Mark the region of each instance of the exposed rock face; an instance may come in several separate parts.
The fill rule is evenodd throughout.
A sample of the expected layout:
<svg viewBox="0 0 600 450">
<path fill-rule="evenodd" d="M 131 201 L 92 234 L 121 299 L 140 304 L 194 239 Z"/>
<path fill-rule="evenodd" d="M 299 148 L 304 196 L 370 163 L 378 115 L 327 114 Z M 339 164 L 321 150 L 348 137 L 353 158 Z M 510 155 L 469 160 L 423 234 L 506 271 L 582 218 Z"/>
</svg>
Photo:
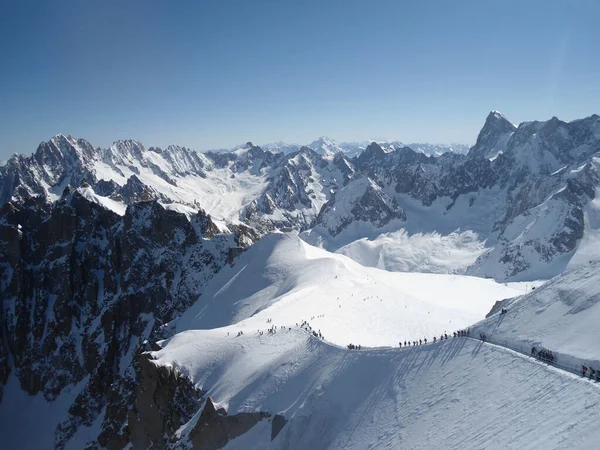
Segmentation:
<svg viewBox="0 0 600 450">
<path fill-rule="evenodd" d="M 381 228 L 393 220 L 405 220 L 406 216 L 403 210 L 374 183 L 369 178 L 360 178 L 351 182 L 341 190 L 323 207 L 314 224 L 326 227 L 330 234 L 334 236 L 341 232 L 354 222 L 366 222 Z"/>
<path fill-rule="evenodd" d="M 138 358 L 140 373 L 138 384 L 135 390 L 135 402 L 133 407 L 128 413 L 128 425 L 133 449 L 166 448 L 170 442 L 175 440 L 173 436 L 179 427 L 189 421 L 201 405 L 204 393 L 200 390 L 195 388 L 191 382 L 177 370 L 162 366 L 157 366 L 150 361 L 147 354 L 142 354 Z"/>
<path fill-rule="evenodd" d="M 497 111 L 492 111 L 489 114 L 482 129 L 479 134 L 475 145 L 470 151 L 469 155 L 472 157 L 488 159 L 492 158 L 503 152 L 506 148 L 507 142 L 516 130 L 518 128 L 508 121 L 502 114 Z"/>
<path fill-rule="evenodd" d="M 273 175 L 268 186 L 259 197 L 248 206 L 245 211 L 244 220 L 263 232 L 275 229 L 304 230 L 310 226 L 323 206 L 332 196 L 339 189 L 346 185 L 354 175 L 354 169 L 348 159 L 344 155 L 339 153 L 331 160 L 325 159 L 308 147 L 302 147 L 299 152 L 287 155 L 280 164 L 273 169 Z"/>
<path fill-rule="evenodd" d="M 225 446 L 230 440 L 242 435 L 249 430 L 260 421 L 269 418 L 271 414 L 262 412 L 252 413 L 240 413 L 235 415 L 229 416 L 224 409 L 217 410 L 210 396 L 206 402 L 205 406 L 189 436 L 195 450 L 217 450 Z"/>
<path fill-rule="evenodd" d="M 137 376 L 133 355 L 145 348 L 142 343 L 153 336 L 160 326 L 176 317 L 194 302 L 203 283 L 225 264 L 231 248 L 245 247 L 252 237 L 239 234 L 220 234 L 209 216 L 202 212 L 190 220 L 185 215 L 166 209 L 156 202 L 142 202 L 130 206 L 123 217 L 83 197 L 78 190 L 65 196 L 48 210 L 43 199 L 30 198 L 23 204 L 4 204 L 0 218 L 1 315 L 0 352 L 0 392 L 12 371 L 23 389 L 31 395 L 40 393 L 51 403 L 68 387 L 83 383 L 82 388 L 76 393 L 68 414 L 56 430 L 55 447 L 62 448 L 80 426 L 89 426 L 106 410 L 98 443 L 109 448 L 122 448 L 131 439 L 127 423 Z"/>
</svg>

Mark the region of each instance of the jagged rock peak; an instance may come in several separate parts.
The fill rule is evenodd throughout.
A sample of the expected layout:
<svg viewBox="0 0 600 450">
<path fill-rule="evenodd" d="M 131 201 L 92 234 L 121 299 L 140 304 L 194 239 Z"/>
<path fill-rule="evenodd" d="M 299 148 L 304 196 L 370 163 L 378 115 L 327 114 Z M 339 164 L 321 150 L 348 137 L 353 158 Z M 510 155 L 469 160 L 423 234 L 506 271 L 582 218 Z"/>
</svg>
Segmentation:
<svg viewBox="0 0 600 450">
<path fill-rule="evenodd" d="M 516 130 L 517 127 L 512 123 L 500 112 L 496 110 L 492 110 L 488 115 L 482 131 L 487 127 L 493 127 L 497 129 L 501 129 L 503 131 Z"/>
<path fill-rule="evenodd" d="M 136 140 L 130 139 L 126 139 L 124 140 L 117 140 L 111 145 L 111 149 L 117 150 L 122 153 L 145 152 L 146 150 L 142 143 Z"/>
<path fill-rule="evenodd" d="M 504 152 L 507 146 L 508 140 L 518 128 L 513 124 L 499 111 L 493 110 L 487 116 L 485 123 L 478 136 L 475 146 L 470 150 L 469 155 L 472 157 L 482 157 L 491 159 Z"/>
</svg>

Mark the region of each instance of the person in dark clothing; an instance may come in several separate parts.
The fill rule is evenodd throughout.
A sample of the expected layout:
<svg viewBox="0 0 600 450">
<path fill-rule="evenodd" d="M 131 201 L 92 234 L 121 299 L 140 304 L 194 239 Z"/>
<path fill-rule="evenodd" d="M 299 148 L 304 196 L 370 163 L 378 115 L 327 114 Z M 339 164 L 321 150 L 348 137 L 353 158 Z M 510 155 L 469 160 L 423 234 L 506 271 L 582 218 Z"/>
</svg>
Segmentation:
<svg viewBox="0 0 600 450">
<path fill-rule="evenodd" d="M 582 365 L 582 376 L 584 377 L 586 376 L 587 368 L 585 365 Z"/>
<path fill-rule="evenodd" d="M 531 353 L 532 356 L 535 356 L 536 354 L 536 347 L 534 346 L 532 346 Z"/>
</svg>

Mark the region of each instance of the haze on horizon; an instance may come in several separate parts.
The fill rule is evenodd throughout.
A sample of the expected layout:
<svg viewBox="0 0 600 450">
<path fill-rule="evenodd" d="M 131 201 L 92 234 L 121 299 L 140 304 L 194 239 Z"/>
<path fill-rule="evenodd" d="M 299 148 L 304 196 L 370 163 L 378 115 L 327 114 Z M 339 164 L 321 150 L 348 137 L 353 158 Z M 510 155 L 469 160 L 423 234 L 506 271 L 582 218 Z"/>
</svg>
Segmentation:
<svg viewBox="0 0 600 450">
<path fill-rule="evenodd" d="M 0 160 L 16 152 L 31 154 L 40 142 L 60 132 L 88 139 L 93 145 L 105 147 L 117 139 L 136 138 L 148 146 L 165 146 L 174 143 L 197 149 L 224 148 L 250 141 L 261 143 L 280 141 L 305 144 L 324 134 L 342 142 L 370 139 L 397 139 L 404 142 L 473 143 L 490 109 L 500 110 L 513 123 L 557 117 L 568 121 L 600 112 L 600 59 L 594 57 L 600 37 L 600 2 L 520 1 L 450 3 L 439 0 L 412 4 L 390 0 L 366 2 L 344 0 L 293 2 L 178 2 L 67 2 L 12 2 L 2 5 L 0 33 L 0 53 L 4 67 L 0 74 Z"/>
</svg>

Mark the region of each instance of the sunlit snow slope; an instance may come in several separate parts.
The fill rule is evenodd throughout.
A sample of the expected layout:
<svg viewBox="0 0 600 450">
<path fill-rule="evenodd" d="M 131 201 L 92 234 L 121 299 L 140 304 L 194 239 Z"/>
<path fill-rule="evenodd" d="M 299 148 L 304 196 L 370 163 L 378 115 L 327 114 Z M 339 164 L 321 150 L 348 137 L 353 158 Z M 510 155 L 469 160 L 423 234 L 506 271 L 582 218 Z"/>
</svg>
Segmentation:
<svg viewBox="0 0 600 450">
<path fill-rule="evenodd" d="M 474 277 L 435 274 L 395 273 L 363 266 L 345 256 L 331 253 L 309 245 L 295 235 L 276 233 L 266 236 L 247 250 L 231 267 L 226 267 L 210 281 L 197 302 L 177 321 L 171 325 L 178 331 L 193 329 L 210 329 L 232 325 L 221 333 L 237 334 L 238 329 L 250 334 L 269 328 L 266 321 L 272 319 L 271 325 L 290 327 L 307 320 L 315 330 L 321 330 L 326 340 L 341 345 L 352 343 L 368 346 L 397 345 L 399 341 L 428 337 L 469 325 L 483 318 L 496 301 L 521 294 L 524 286 L 499 284 L 493 281 Z"/>
<path fill-rule="evenodd" d="M 600 407 L 600 388 L 596 384 L 510 350 L 473 339 L 457 338 L 420 347 L 346 349 L 346 343 L 374 346 L 397 345 L 398 340 L 421 338 L 473 324 L 496 300 L 520 294 L 523 285 L 502 285 L 489 280 L 449 275 L 393 273 L 362 266 L 344 256 L 312 247 L 293 235 L 270 234 L 213 279 L 196 304 L 178 321 L 169 325 L 180 332 L 160 343 L 162 349 L 151 354 L 155 364 L 176 367 L 230 414 L 262 411 L 284 416 L 287 422 L 273 441 L 271 419 L 264 419 L 244 434 L 228 443 L 225 449 L 319 449 L 442 448 L 446 449 L 515 448 L 581 448 L 595 445 L 600 436 L 595 414 L 583 413 Z M 513 337 L 542 336 L 543 344 L 555 344 L 565 330 L 565 351 L 595 345 L 575 331 L 590 328 L 582 313 L 595 319 L 596 267 L 586 272 L 580 269 L 513 301 L 507 300 L 509 311 L 502 319 Z M 494 316 L 474 327 L 472 336 L 481 330 L 492 334 L 500 319 Z M 305 319 L 326 337 L 324 342 L 295 325 Z M 199 418 L 199 411 L 177 434 L 185 443 Z M 274 335 L 265 331 L 273 325 L 278 329 Z M 598 335 L 590 330 L 591 339 Z"/>
<path fill-rule="evenodd" d="M 527 295 L 505 302 L 508 313 L 504 315 L 495 314 L 475 327 L 476 333 L 485 332 L 490 340 L 514 346 L 527 352 L 534 345 L 552 350 L 559 363 L 577 369 L 584 363 L 600 369 L 600 331 L 598 325 L 600 321 L 600 262 L 596 261 L 568 271 L 556 277 Z"/>
<path fill-rule="evenodd" d="M 392 449 L 571 448 L 594 447 L 600 437 L 596 414 L 590 413 L 600 406 L 600 389 L 595 385 L 504 349 L 467 339 L 451 339 L 442 343 L 411 349 L 384 349 L 353 351 L 328 345 L 299 330 L 295 330 L 260 336 L 250 335 L 224 337 L 221 330 L 183 332 L 177 335 L 161 351 L 154 353 L 158 364 L 178 366 L 232 415 L 237 412 L 264 411 L 282 414 L 289 420 L 275 440 L 271 441 L 271 426 L 265 419 L 246 434 L 230 442 L 225 449 Z M 193 419 L 179 431 L 183 439 L 195 424 Z"/>
</svg>

